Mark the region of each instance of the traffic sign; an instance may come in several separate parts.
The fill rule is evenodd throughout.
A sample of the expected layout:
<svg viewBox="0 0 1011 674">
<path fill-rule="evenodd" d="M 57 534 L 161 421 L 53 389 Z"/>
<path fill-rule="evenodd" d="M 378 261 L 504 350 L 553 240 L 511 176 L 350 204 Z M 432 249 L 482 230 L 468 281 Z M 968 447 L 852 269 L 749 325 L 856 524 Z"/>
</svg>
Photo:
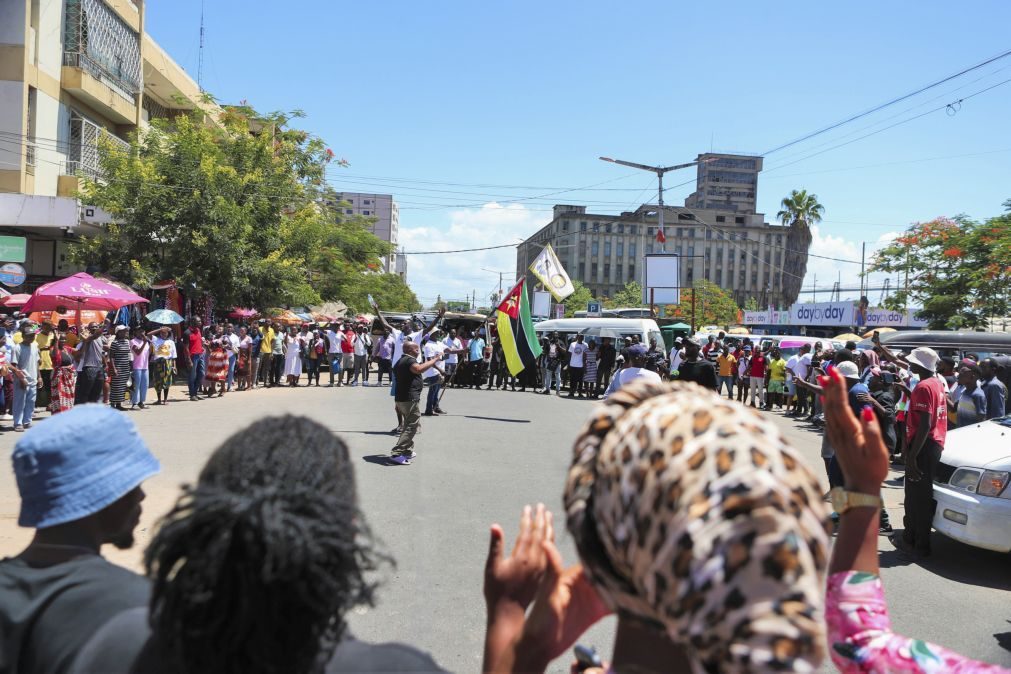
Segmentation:
<svg viewBox="0 0 1011 674">
<path fill-rule="evenodd" d="M 26 271 L 24 267 L 16 263 L 7 263 L 0 267 L 0 283 L 12 287 L 16 287 L 22 285 L 26 278 Z"/>
<path fill-rule="evenodd" d="M 601 302 L 588 302 L 586 316 L 589 317 L 601 317 L 602 315 Z"/>
</svg>

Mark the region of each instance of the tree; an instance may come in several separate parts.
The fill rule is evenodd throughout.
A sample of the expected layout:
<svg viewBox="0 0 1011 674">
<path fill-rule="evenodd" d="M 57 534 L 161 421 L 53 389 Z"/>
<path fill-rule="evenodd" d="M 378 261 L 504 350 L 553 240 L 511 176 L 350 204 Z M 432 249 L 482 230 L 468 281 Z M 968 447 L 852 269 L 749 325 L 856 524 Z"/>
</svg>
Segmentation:
<svg viewBox="0 0 1011 674">
<path fill-rule="evenodd" d="M 817 195 L 809 194 L 804 190 L 792 190 L 789 196 L 780 201 L 782 209 L 777 214 L 777 219 L 784 225 L 789 225 L 790 229 L 786 239 L 782 272 L 783 302 L 789 304 L 795 302 L 801 291 L 801 286 L 807 270 L 807 253 L 812 241 L 810 226 L 821 221 L 825 208 L 818 202 Z"/>
<path fill-rule="evenodd" d="M 733 298 L 725 292 L 717 285 L 707 280 L 696 281 L 696 287 L 682 289 L 680 293 L 680 303 L 675 305 L 666 305 L 665 310 L 667 317 L 677 318 L 683 322 L 690 322 L 692 315 L 692 297 L 695 296 L 695 326 L 708 325 L 728 325 L 737 321 L 739 308 Z"/>
<path fill-rule="evenodd" d="M 642 301 L 642 287 L 637 281 L 630 281 L 610 299 L 606 303 L 607 308 L 634 307 L 640 307 L 645 306 Z"/>
<path fill-rule="evenodd" d="M 745 302 L 743 309 L 747 311 L 759 311 L 759 305 L 757 299 L 754 297 L 748 297 Z"/>
<path fill-rule="evenodd" d="M 173 278 L 181 287 L 211 294 L 219 306 L 240 305 L 261 307 L 317 304 L 322 299 L 341 299 L 364 272 L 379 269 L 381 257 L 390 253 L 391 246 L 368 232 L 368 218 L 345 218 L 324 197 L 335 196 L 324 189 L 325 168 L 334 156 L 321 140 L 287 125 L 302 113 L 260 115 L 245 105 L 225 109 L 212 125 L 201 110 L 169 120 L 153 119 L 151 126 L 134 135 L 129 152 L 103 144 L 100 155 L 103 180 L 83 180 L 81 198 L 111 213 L 115 220 L 104 235 L 84 237 L 70 249 L 73 261 L 94 266 L 127 283 L 144 286 L 160 278 Z"/>
<path fill-rule="evenodd" d="M 934 329 L 981 329 L 987 326 L 989 318 L 1011 314 L 1011 199 L 1004 203 L 1005 213 L 980 223 L 962 215 L 951 218 L 938 218 L 929 222 L 915 224 L 876 255 L 868 271 L 899 275 L 899 290 L 885 301 L 887 308 L 903 309 L 918 304 L 923 307 L 919 314 Z"/>
<path fill-rule="evenodd" d="M 562 303 L 565 308 L 565 317 L 572 317 L 576 311 L 585 311 L 588 303 L 595 299 L 589 289 L 577 280 L 573 280 L 574 293 L 565 298 Z"/>
<path fill-rule="evenodd" d="M 371 295 L 384 311 L 405 312 L 419 311 L 423 308 L 415 294 L 398 274 L 390 273 L 368 273 L 360 274 L 347 285 L 341 296 L 342 300 L 351 308 L 358 312 L 371 311 L 368 295 Z"/>
</svg>

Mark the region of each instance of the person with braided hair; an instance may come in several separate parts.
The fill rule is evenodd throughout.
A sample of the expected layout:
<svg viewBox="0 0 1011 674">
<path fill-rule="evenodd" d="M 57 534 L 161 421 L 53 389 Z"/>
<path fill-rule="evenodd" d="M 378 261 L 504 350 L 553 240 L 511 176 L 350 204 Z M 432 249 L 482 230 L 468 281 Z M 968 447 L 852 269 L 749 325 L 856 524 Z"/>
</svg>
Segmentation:
<svg viewBox="0 0 1011 674">
<path fill-rule="evenodd" d="M 347 445 L 328 428 L 307 418 L 289 416 L 266 418 L 231 436 L 212 454 L 194 486 L 187 486 L 174 507 L 164 518 L 144 557 L 152 588 L 150 607 L 123 612 L 99 631 L 76 660 L 74 672 L 176 672 L 220 674 L 443 671 L 427 654 L 402 644 L 368 644 L 352 638 L 344 618 L 354 607 L 374 605 L 375 583 L 365 577 L 392 560 L 377 550 L 358 503 L 353 469 Z"/>
</svg>

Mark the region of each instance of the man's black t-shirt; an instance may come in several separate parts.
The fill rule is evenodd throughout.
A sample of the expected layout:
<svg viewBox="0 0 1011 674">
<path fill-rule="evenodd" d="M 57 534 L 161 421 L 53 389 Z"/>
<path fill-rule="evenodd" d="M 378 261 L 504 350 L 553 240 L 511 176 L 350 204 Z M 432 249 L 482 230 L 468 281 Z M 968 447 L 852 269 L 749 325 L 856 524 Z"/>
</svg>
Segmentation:
<svg viewBox="0 0 1011 674">
<path fill-rule="evenodd" d="M 599 349 L 598 365 L 598 369 L 613 367 L 616 359 L 616 354 L 615 347 L 610 344 L 602 344 Z"/>
<path fill-rule="evenodd" d="M 86 555 L 62 563 L 44 567 L 34 567 L 19 558 L 8 558 L 0 561 L 0 673 L 34 672 L 59 673 L 68 672 L 75 656 L 103 624 L 124 610 L 147 606 L 150 593 L 149 583 L 145 578 L 113 564 L 97 555 Z"/>
<path fill-rule="evenodd" d="M 417 363 L 416 357 L 404 354 L 394 367 L 397 386 L 395 397 L 395 402 L 419 402 L 423 388 L 423 375 L 411 372 L 411 366 Z"/>
<path fill-rule="evenodd" d="M 162 656 L 148 623 L 147 608 L 123 611 L 98 631 L 77 658 L 71 674 L 130 674 L 142 672 L 146 674 L 175 674 Z M 346 633 L 323 669 L 324 674 L 380 672 L 444 672 L 428 654 L 405 644 L 395 643 L 375 644 L 359 641 Z"/>
<path fill-rule="evenodd" d="M 706 360 L 701 359 L 697 361 L 683 361 L 679 367 L 679 380 L 693 382 L 716 391 L 717 388 L 716 370 L 714 364 Z"/>
</svg>

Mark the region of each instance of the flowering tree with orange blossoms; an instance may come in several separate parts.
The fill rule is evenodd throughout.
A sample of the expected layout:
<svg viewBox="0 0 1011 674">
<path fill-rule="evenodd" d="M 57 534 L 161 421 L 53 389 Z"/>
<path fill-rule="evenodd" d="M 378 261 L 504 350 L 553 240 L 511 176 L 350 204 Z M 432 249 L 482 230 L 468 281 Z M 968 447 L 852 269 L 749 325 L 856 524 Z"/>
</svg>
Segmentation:
<svg viewBox="0 0 1011 674">
<path fill-rule="evenodd" d="M 922 306 L 921 314 L 933 329 L 977 329 L 987 327 L 989 318 L 1007 316 L 1011 311 L 1011 199 L 1004 203 L 1005 213 L 982 222 L 973 221 L 966 216 L 944 217 L 914 225 L 877 254 L 868 271 L 899 275 L 899 291 L 886 300 L 886 306 L 893 309 Z"/>
</svg>

